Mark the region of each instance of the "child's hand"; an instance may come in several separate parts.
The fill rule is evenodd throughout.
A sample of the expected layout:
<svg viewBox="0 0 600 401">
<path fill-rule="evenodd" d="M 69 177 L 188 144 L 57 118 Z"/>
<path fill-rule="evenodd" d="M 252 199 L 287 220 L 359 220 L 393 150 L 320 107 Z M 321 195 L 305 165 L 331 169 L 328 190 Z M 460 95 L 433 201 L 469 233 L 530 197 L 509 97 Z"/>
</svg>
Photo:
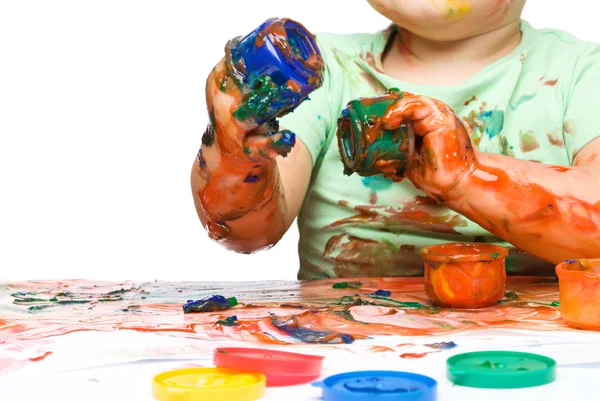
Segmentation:
<svg viewBox="0 0 600 401">
<path fill-rule="evenodd" d="M 418 188 L 436 200 L 443 201 L 451 197 L 464 177 L 472 172 L 476 163 L 476 153 L 473 148 L 467 131 L 450 107 L 442 102 L 433 99 L 404 92 L 401 98 L 382 119 L 384 127 L 391 129 L 397 127 L 402 123 L 412 125 L 415 136 L 415 145 L 414 154 L 408 162 L 406 177 Z"/>
<path fill-rule="evenodd" d="M 295 144 L 295 135 L 288 131 L 280 131 L 275 118 L 286 114 L 289 110 L 289 100 L 294 99 L 296 105 L 301 103 L 301 99 L 286 88 L 281 88 L 277 91 L 257 88 L 246 94 L 242 94 L 232 77 L 226 73 L 224 62 L 220 62 L 215 68 L 207 80 L 207 103 L 212 122 L 207 128 L 203 138 L 203 144 L 210 147 L 216 141 L 221 151 L 241 161 L 252 163 L 261 163 L 274 159 L 279 156 L 286 157 Z M 282 96 L 288 101 L 284 103 Z"/>
</svg>

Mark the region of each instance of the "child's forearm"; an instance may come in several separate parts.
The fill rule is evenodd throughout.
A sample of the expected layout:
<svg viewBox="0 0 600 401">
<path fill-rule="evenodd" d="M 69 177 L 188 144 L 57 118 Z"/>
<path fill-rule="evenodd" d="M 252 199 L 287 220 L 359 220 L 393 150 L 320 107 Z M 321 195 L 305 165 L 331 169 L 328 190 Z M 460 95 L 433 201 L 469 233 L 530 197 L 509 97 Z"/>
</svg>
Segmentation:
<svg viewBox="0 0 600 401">
<path fill-rule="evenodd" d="M 211 238 L 232 250 L 243 253 L 251 253 L 271 247 L 281 239 L 287 228 L 285 222 L 285 203 L 284 194 L 276 162 L 271 160 L 266 164 L 256 166 L 240 164 L 229 156 L 208 149 L 200 151 L 192 170 L 192 186 L 196 208 L 201 221 Z"/>
<path fill-rule="evenodd" d="M 268 128 L 247 126 L 233 116 L 235 109 L 242 103 L 242 95 L 230 76 L 226 74 L 224 62 L 220 62 L 207 79 L 206 96 L 211 122 L 202 139 L 202 146 L 195 161 L 192 173 L 192 188 L 197 212 L 210 237 L 230 249 L 238 252 L 247 253 L 258 251 L 272 246 L 281 239 L 286 229 L 285 224 L 284 195 L 276 161 L 274 160 L 275 154 L 287 154 L 293 144 L 281 132 L 271 136 L 265 135 Z M 251 131 L 256 131 L 256 136 L 248 135 Z"/>
<path fill-rule="evenodd" d="M 595 168 L 551 166 L 512 158 L 506 156 L 482 153 L 478 155 L 475 169 L 461 182 L 460 187 L 446 203 L 448 207 L 463 215 L 499 237 L 532 254 L 553 263 L 557 263 L 569 259 L 598 257 L 600 253 L 600 171 Z"/>
</svg>

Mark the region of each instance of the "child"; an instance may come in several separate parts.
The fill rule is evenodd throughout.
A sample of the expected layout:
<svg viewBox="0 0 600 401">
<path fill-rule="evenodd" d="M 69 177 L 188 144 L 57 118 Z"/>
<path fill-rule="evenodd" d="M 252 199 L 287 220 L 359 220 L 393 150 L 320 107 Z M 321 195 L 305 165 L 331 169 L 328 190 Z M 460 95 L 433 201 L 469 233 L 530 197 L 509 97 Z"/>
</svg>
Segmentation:
<svg viewBox="0 0 600 401">
<path fill-rule="evenodd" d="M 267 142 L 254 134 L 266 131 L 264 127 L 248 127 L 248 137 L 254 138 L 265 159 L 248 158 L 240 151 L 242 138 L 228 133 L 231 99 L 215 90 L 214 71 L 207 83 L 207 97 L 214 107 L 216 124 L 222 128 L 215 141 L 205 141 L 192 171 L 192 185 L 196 209 L 211 238 L 237 252 L 252 253 L 275 245 L 297 217 L 299 231 L 300 280 L 336 277 L 415 276 L 424 274 L 420 249 L 426 245 L 458 241 L 498 243 L 512 249 L 506 267 L 510 274 L 553 275 L 555 264 L 566 259 L 600 257 L 600 126 L 596 121 L 600 88 L 600 45 L 581 41 L 558 30 L 536 30 L 520 17 L 526 0 L 414 0 L 369 0 L 372 7 L 393 22 L 389 28 L 374 34 L 316 35 L 325 66 L 323 85 L 293 112 L 279 119 L 280 126 L 298 135 L 290 153 L 273 150 L 283 141 L 280 133 Z M 409 162 L 407 177 L 399 183 L 380 176 L 344 175 L 336 138 L 337 119 L 350 100 L 386 93 L 389 88 L 398 88 L 404 93 L 389 122 L 411 124 L 418 139 L 415 158 Z"/>
</svg>

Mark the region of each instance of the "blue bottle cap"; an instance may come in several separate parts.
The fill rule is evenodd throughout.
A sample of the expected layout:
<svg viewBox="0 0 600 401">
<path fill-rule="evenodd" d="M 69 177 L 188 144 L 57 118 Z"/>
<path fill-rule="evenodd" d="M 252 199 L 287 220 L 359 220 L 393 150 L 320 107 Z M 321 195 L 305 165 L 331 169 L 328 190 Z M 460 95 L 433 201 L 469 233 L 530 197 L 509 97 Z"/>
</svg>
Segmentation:
<svg viewBox="0 0 600 401">
<path fill-rule="evenodd" d="M 297 106 L 313 91 L 322 85 L 324 66 L 323 60 L 315 38 L 303 25 L 290 19 L 273 18 L 266 21 L 248 35 L 231 40 L 226 47 L 226 57 L 229 68 L 240 85 L 249 88 L 255 88 L 255 84 L 264 84 L 258 80 L 266 77 L 278 87 L 282 87 L 291 82 L 294 90 L 287 93 L 280 110 L 290 111 Z"/>
<path fill-rule="evenodd" d="M 323 401 L 361 401 L 384 400 L 407 401 L 435 401 L 437 397 L 437 382 L 433 378 L 413 373 L 390 371 L 358 371 L 331 376 L 320 382 L 314 382 L 313 386 L 323 388 Z"/>
</svg>

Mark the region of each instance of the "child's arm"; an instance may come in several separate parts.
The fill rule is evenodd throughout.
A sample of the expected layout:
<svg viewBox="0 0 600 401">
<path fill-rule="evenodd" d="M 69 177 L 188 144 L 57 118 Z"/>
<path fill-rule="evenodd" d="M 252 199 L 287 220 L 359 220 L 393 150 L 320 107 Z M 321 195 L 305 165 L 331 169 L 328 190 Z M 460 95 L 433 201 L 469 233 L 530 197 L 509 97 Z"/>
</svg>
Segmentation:
<svg viewBox="0 0 600 401">
<path fill-rule="evenodd" d="M 232 115 L 233 106 L 240 100 L 234 84 L 224 89 L 224 65 L 222 61 L 208 77 L 206 91 L 214 129 L 208 128 L 202 140 L 202 146 L 192 168 L 191 182 L 195 206 L 200 220 L 212 239 L 232 250 L 242 253 L 250 253 L 269 248 L 278 242 L 289 228 L 297 215 L 304 198 L 312 170 L 311 156 L 302 142 L 296 140 L 295 135 L 283 130 L 271 135 L 265 135 L 274 128 L 267 125 L 252 127 L 247 132 Z"/>
<path fill-rule="evenodd" d="M 519 248 L 543 259 L 556 263 L 569 259 L 598 257 L 600 253 L 600 137 L 591 129 L 596 127 L 592 104 L 582 92 L 595 89 L 586 82 L 573 94 L 585 97 L 587 102 L 572 101 L 580 121 L 590 121 L 590 127 L 580 123 L 580 128 L 588 128 L 592 134 L 578 133 L 582 138 L 580 143 L 588 143 L 579 151 L 571 167 L 551 166 L 500 155 L 481 153 L 474 149 L 465 128 L 447 105 L 435 100 L 406 93 L 390 110 L 384 122 L 392 129 L 404 121 L 411 123 L 417 136 L 415 154 L 407 170 L 407 176 L 419 189 L 503 239 Z"/>
</svg>

